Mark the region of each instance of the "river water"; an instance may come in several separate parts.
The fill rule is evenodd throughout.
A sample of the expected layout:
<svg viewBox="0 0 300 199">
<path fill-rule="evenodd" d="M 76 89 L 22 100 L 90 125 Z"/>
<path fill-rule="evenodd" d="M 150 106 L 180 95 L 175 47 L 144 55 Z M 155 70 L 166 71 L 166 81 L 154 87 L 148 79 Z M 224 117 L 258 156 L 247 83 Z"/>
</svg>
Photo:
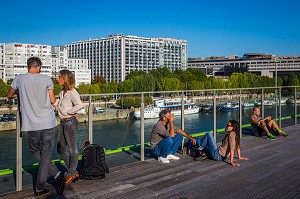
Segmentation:
<svg viewBox="0 0 300 199">
<path fill-rule="evenodd" d="M 118 120 L 113 120 L 93 122 L 93 137 L 94 142 L 107 149 L 112 149 L 128 145 L 136 144 L 140 142 L 140 121 L 131 121 L 124 119 L 120 119 Z M 5 131 L 0 133 L 0 169 L 12 168 L 15 167 L 16 147 L 15 141 L 16 131 Z M 184 130 L 190 134 L 211 130 L 213 129 L 213 112 L 208 113 L 202 113 L 189 115 L 185 115 Z M 239 111 L 234 111 L 230 112 L 217 112 L 217 129 L 225 126 L 230 119 L 235 119 L 239 122 Z M 23 165 L 29 165 L 35 162 L 31 157 L 27 149 L 27 136 L 25 132 L 23 136 Z M 78 145 L 79 147 L 84 140 L 88 139 L 88 125 L 80 122 L 78 136 Z M 147 119 L 145 122 L 145 142 L 150 141 L 150 134 L 153 126 L 157 121 L 157 119 Z M 294 114 L 294 105 L 282 105 L 282 117 Z M 252 114 L 252 109 L 251 108 L 243 110 L 243 124 L 249 123 L 249 118 Z M 270 115 L 275 118 L 275 106 L 265 106 L 265 115 Z M 179 127 L 181 126 L 180 115 L 175 118 L 175 125 Z M 53 154 L 53 159 L 58 159 L 60 158 L 54 147 Z M 56 140 L 57 139 L 58 127 L 56 130 Z M 292 119 L 288 122 L 292 125 Z M 299 114 L 299 105 L 297 110 Z M 56 148 L 56 141 L 55 145 Z"/>
</svg>

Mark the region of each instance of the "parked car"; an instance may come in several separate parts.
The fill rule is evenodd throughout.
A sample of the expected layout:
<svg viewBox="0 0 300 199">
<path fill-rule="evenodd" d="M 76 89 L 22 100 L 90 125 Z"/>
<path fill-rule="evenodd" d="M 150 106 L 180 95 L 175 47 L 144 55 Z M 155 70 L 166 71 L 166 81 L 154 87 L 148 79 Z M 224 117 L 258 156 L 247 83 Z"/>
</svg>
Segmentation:
<svg viewBox="0 0 300 199">
<path fill-rule="evenodd" d="M 96 107 L 96 113 L 102 113 L 106 112 L 105 109 L 104 109 L 100 107 Z"/>
</svg>

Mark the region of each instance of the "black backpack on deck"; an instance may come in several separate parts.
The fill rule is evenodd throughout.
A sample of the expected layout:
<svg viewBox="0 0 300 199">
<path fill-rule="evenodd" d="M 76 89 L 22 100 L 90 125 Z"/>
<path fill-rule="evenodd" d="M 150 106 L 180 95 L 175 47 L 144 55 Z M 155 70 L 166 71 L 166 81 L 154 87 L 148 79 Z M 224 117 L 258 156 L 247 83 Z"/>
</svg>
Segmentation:
<svg viewBox="0 0 300 199">
<path fill-rule="evenodd" d="M 105 153 L 103 148 L 96 144 L 90 144 L 84 148 L 82 158 L 82 162 L 80 176 L 81 179 L 88 179 L 93 180 L 100 179 L 105 177 L 105 173 L 109 173 L 109 169 L 106 164 L 105 159 Z"/>
</svg>

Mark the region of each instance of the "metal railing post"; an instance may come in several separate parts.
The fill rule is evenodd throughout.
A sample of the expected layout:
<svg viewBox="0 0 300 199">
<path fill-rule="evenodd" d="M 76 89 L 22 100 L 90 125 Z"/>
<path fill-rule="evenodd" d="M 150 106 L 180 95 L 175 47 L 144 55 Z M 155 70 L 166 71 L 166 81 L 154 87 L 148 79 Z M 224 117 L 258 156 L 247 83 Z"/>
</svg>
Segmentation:
<svg viewBox="0 0 300 199">
<path fill-rule="evenodd" d="M 215 143 L 216 141 L 216 136 L 217 138 L 216 131 L 217 127 L 216 126 L 216 92 L 214 89 L 213 104 L 213 132 Z"/>
<path fill-rule="evenodd" d="M 264 88 L 262 88 L 262 93 L 261 106 L 261 117 L 264 118 Z"/>
<path fill-rule="evenodd" d="M 22 144 L 21 129 L 21 125 L 20 115 L 19 108 L 17 112 L 16 115 L 16 191 L 21 191 L 22 189 Z M 19 107 L 19 105 L 17 106 Z"/>
<path fill-rule="evenodd" d="M 297 89 L 295 86 L 294 95 L 294 111 L 295 115 L 294 122 L 296 126 L 297 123 Z"/>
<path fill-rule="evenodd" d="M 242 91 L 240 88 L 239 106 L 239 116 L 240 130 L 240 137 L 242 137 L 242 108 L 243 110 L 242 101 Z"/>
<path fill-rule="evenodd" d="M 141 161 L 144 161 L 144 93 L 142 93 L 141 100 L 141 108 L 140 112 L 141 116 L 140 128 L 141 132 L 140 139 L 140 149 L 141 157 Z"/>
<path fill-rule="evenodd" d="M 88 126 L 89 136 L 89 140 L 92 145 L 93 142 L 93 124 L 92 119 L 93 115 L 92 102 L 91 96 L 89 96 L 89 100 L 88 113 Z"/>
<path fill-rule="evenodd" d="M 279 120 L 279 126 L 281 129 L 281 110 L 282 112 L 281 107 L 282 109 L 281 104 L 281 88 L 277 88 L 279 89 L 279 92 L 277 92 L 278 94 L 279 101 L 278 99 L 279 103 L 279 112 L 278 116 Z M 276 105 L 276 109 L 277 111 L 277 107 Z"/>
<path fill-rule="evenodd" d="M 185 105 L 184 98 L 184 92 L 182 93 L 181 104 L 181 129 L 184 130 L 184 103 Z M 184 144 L 184 138 L 182 141 L 181 148 L 181 152 L 183 150 Z"/>
</svg>

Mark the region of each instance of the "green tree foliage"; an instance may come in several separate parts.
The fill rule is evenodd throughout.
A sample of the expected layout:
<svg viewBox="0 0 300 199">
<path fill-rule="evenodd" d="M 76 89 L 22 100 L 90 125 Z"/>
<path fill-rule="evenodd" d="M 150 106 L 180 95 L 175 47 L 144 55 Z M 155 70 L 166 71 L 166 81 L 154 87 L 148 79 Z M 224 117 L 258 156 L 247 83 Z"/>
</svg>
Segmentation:
<svg viewBox="0 0 300 199">
<path fill-rule="evenodd" d="M 8 91 L 10 87 L 7 83 L 6 85 L 5 83 L 1 78 L 0 81 L 0 97 L 6 97 Z"/>
<path fill-rule="evenodd" d="M 91 84 L 97 84 L 95 83 L 102 84 L 106 84 L 107 83 L 104 77 L 102 76 L 97 75 L 92 79 Z"/>
<path fill-rule="evenodd" d="M 131 72 L 126 76 L 125 80 L 129 80 L 132 79 L 137 76 L 144 76 L 148 73 L 146 71 L 140 70 L 136 70 Z"/>
<path fill-rule="evenodd" d="M 90 94 L 90 85 L 88 84 L 82 83 L 81 82 L 77 88 L 78 93 L 81 94 Z"/>
</svg>

